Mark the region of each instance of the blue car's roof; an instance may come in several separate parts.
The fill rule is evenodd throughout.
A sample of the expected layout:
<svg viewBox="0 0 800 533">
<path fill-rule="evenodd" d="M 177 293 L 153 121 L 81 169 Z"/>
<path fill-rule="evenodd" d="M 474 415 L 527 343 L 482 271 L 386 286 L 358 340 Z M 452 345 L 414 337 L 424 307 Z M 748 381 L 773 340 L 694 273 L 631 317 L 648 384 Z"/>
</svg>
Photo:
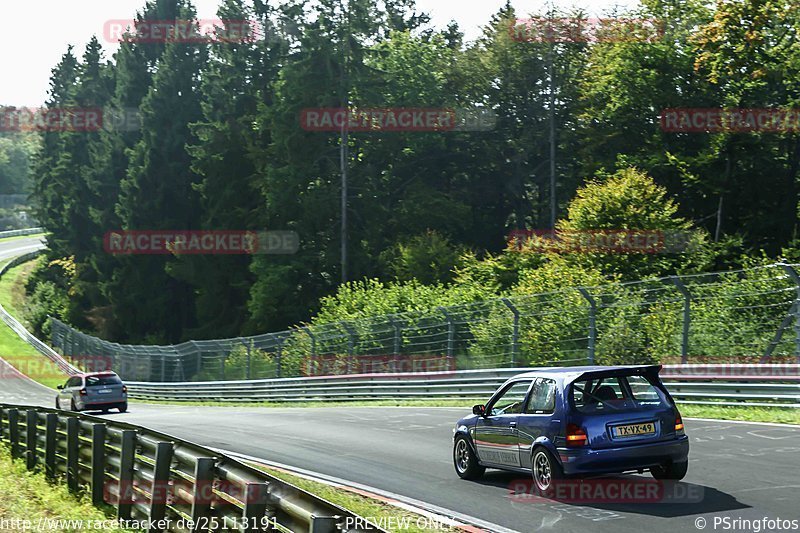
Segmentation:
<svg viewBox="0 0 800 533">
<path fill-rule="evenodd" d="M 661 369 L 661 365 L 620 365 L 618 366 L 584 366 L 562 367 L 546 367 L 535 369 L 518 375 L 511 379 L 534 377 L 540 377 L 544 375 L 554 378 L 559 378 L 566 383 L 570 383 L 585 375 L 589 375 L 619 371 L 625 371 L 636 370 L 653 372 L 657 373 Z"/>
</svg>

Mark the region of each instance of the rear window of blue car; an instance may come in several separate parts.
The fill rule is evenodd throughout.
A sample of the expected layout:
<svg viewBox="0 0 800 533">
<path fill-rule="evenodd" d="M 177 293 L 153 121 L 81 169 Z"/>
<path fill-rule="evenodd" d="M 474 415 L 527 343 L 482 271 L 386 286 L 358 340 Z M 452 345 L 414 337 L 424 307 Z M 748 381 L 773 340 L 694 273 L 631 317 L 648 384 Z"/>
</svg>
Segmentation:
<svg viewBox="0 0 800 533">
<path fill-rule="evenodd" d="M 571 385 L 571 402 L 579 412 L 590 414 L 643 410 L 669 406 L 668 400 L 662 392 L 643 376 L 636 375 L 605 377 L 576 381 Z"/>
</svg>

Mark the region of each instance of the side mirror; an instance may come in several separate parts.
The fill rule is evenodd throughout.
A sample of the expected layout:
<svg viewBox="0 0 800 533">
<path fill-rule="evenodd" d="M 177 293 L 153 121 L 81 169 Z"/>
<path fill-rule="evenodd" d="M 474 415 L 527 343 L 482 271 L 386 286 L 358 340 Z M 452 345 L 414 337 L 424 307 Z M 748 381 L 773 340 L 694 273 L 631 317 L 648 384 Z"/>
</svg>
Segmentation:
<svg viewBox="0 0 800 533">
<path fill-rule="evenodd" d="M 59 390 L 63 390 L 64 389 L 64 385 L 57 385 L 57 389 Z"/>
<path fill-rule="evenodd" d="M 472 410 L 473 414 L 480 416 L 485 416 L 485 405 L 475 405 Z"/>
</svg>

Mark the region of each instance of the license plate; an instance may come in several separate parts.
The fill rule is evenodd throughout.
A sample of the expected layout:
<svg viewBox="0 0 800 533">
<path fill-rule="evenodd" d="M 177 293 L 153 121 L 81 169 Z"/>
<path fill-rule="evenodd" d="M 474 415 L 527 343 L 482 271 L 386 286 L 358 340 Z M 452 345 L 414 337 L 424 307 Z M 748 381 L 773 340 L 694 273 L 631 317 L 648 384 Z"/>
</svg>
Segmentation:
<svg viewBox="0 0 800 533">
<path fill-rule="evenodd" d="M 648 422 L 648 423 L 614 426 L 612 430 L 614 437 L 626 437 L 646 435 L 650 435 L 655 434 L 655 422 Z"/>
<path fill-rule="evenodd" d="M 104 389 L 102 390 L 97 390 L 98 394 L 107 394 L 112 392 L 112 391 L 108 389 Z"/>
</svg>

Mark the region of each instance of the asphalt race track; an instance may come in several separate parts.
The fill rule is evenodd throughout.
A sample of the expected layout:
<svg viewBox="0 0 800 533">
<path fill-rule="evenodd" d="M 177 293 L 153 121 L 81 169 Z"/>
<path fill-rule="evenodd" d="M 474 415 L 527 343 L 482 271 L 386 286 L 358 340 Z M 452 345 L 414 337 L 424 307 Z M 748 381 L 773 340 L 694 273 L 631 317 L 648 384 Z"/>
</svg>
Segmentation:
<svg viewBox="0 0 800 533">
<path fill-rule="evenodd" d="M 571 503 L 550 501 L 518 501 L 511 498 L 509 487 L 521 476 L 490 470 L 481 482 L 461 481 L 454 473 L 450 456 L 453 424 L 465 410 L 448 408 L 327 408 L 292 409 L 201 407 L 133 404 L 129 413 L 104 416 L 147 426 L 185 439 L 337 477 L 420 500 L 517 531 L 566 531 L 570 532 L 605 531 L 637 532 L 648 531 L 697 531 L 695 520 L 705 518 L 705 529 L 713 531 L 713 517 L 752 519 L 800 519 L 798 492 L 800 488 L 800 428 L 697 420 L 687 422 L 687 432 L 691 438 L 690 471 L 677 490 L 688 495 L 689 503 Z M 28 402 L 51 407 L 55 394 L 22 378 L 13 383 L 0 383 L 0 401 L 20 402 L 24 394 Z"/>
</svg>

